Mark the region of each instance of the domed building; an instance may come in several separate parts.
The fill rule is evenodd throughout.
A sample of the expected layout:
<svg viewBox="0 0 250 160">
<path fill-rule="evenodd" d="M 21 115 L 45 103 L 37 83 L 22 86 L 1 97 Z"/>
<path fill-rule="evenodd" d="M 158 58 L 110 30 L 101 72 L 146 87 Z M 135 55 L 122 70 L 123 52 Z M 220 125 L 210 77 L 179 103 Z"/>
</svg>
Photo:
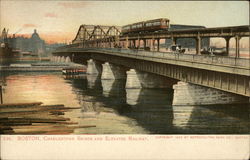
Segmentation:
<svg viewBox="0 0 250 160">
<path fill-rule="evenodd" d="M 32 55 L 43 56 L 41 55 L 45 54 L 45 41 L 40 38 L 39 34 L 38 34 L 36 29 L 35 29 L 33 34 L 32 35 L 30 39 L 30 48 L 29 46 L 31 53 L 32 51 Z"/>
</svg>

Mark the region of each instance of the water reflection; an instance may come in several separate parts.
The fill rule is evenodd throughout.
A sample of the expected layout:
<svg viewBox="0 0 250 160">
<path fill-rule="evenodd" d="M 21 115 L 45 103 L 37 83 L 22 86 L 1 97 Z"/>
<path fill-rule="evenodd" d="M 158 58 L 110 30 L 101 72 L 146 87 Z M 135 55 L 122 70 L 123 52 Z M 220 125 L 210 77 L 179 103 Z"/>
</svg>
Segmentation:
<svg viewBox="0 0 250 160">
<path fill-rule="evenodd" d="M 168 89 L 126 89 L 127 95 L 127 103 L 130 104 L 130 110 L 126 112 L 122 113 L 127 116 L 136 119 L 137 123 L 139 124 L 145 128 L 151 132 L 149 133 L 173 133 L 172 120 L 173 122 L 173 113 L 171 104 L 173 93 L 172 95 L 172 90 Z"/>
<path fill-rule="evenodd" d="M 173 124 L 175 127 L 177 132 L 184 133 L 190 133 L 190 134 L 194 133 L 209 134 L 209 133 L 214 134 L 230 134 L 243 133 L 247 134 L 250 133 L 250 125 L 249 121 L 250 105 L 217 105 L 215 106 L 174 106 L 173 109 L 174 117 Z"/>
<path fill-rule="evenodd" d="M 137 124 L 135 120 L 125 116 L 121 116 L 118 111 L 118 108 L 122 107 L 125 103 L 125 98 L 124 100 L 125 94 L 124 89 L 122 89 L 122 86 L 125 86 L 125 81 L 119 80 L 114 81 L 102 80 L 102 81 L 95 76 L 87 75 L 86 77 L 81 79 L 75 77 L 68 83 L 71 83 L 73 91 L 77 94 L 81 96 L 79 103 L 81 104 L 82 108 L 80 112 L 76 113 L 70 113 L 66 114 L 71 117 L 78 117 L 74 120 L 80 124 L 78 125 L 85 126 L 94 125 L 97 127 L 85 128 L 81 128 L 75 129 L 74 134 L 123 134 L 130 133 L 134 134 L 139 132 L 142 133 L 150 133 L 142 127 Z M 90 89 L 89 84 L 94 84 Z M 88 85 L 83 87 L 83 83 L 85 83 Z"/>
<path fill-rule="evenodd" d="M 183 134 L 181 133 L 195 134 L 199 133 L 203 134 L 230 133 L 249 133 L 249 129 L 250 125 L 248 116 L 250 107 L 248 106 L 235 107 L 234 105 L 220 106 L 171 106 L 173 91 L 168 89 L 125 89 L 120 86 L 124 85 L 113 85 L 115 81 L 102 81 L 103 97 L 96 94 L 92 101 L 102 102 L 102 107 L 106 109 L 111 109 L 108 113 L 113 113 L 128 117 L 135 120 L 130 122 L 131 124 L 140 126 L 146 129 L 147 133 Z M 125 96 L 121 90 L 126 90 Z M 123 94 L 115 94 L 118 91 Z M 100 87 L 95 89 L 101 89 L 101 85 Z M 112 91 L 114 94 L 110 94 Z M 115 98 L 112 96 L 116 95 Z"/>
<path fill-rule="evenodd" d="M 75 109 L 68 112 L 61 116 L 65 118 L 70 118 L 71 122 L 84 127 L 76 127 L 71 134 L 138 134 L 153 133 L 162 134 L 203 134 L 230 133 L 230 134 L 243 133 L 248 134 L 250 126 L 249 118 L 250 106 L 238 106 L 234 105 L 220 106 L 171 106 L 173 94 L 172 89 L 124 89 L 125 81 L 121 80 L 100 80 L 100 77 L 88 75 L 82 76 L 62 76 L 61 73 L 13 73 L 11 74 L 0 74 L 1 78 L 6 82 L 7 86 L 4 87 L 4 99 L 5 103 L 41 101 L 47 104 L 63 104 L 68 107 L 80 107 L 80 109 Z"/>
<path fill-rule="evenodd" d="M 125 93 L 124 87 L 126 82 L 125 80 L 118 80 L 104 79 L 106 80 L 101 80 L 103 90 L 103 94 L 105 97 L 118 96 L 124 95 Z"/>
<path fill-rule="evenodd" d="M 49 105 L 52 104 L 61 104 L 63 98 L 63 104 L 67 106 L 79 106 L 78 102 L 71 99 L 76 99 L 77 95 L 72 93 L 71 88 L 72 88 L 70 84 L 66 83 L 64 79 L 62 78 L 60 73 L 37 73 L 35 74 L 30 72 L 26 73 L 12 73 L 5 73 L 4 78 L 6 82 L 6 86 L 4 86 L 4 94 L 3 98 L 5 103 L 18 103 L 35 102 L 39 101 Z"/>
<path fill-rule="evenodd" d="M 87 80 L 88 88 L 93 89 L 93 88 L 97 88 L 101 85 L 100 82 L 100 77 L 102 76 L 98 75 L 91 75 L 87 74 Z"/>
<path fill-rule="evenodd" d="M 139 96 L 141 92 L 141 91 L 140 87 L 138 90 L 138 88 L 132 89 L 132 88 L 130 89 L 126 89 L 126 103 L 130 105 L 134 105 L 138 104 Z"/>
<path fill-rule="evenodd" d="M 81 119 L 81 124 L 87 124 L 86 118 L 91 119 L 93 123 L 101 125 L 96 129 L 92 128 L 92 133 L 97 133 L 93 131 L 98 129 L 98 133 L 112 133 L 112 131 L 116 133 L 163 133 L 174 132 L 169 128 L 172 128 L 172 124 L 173 116 L 171 104 L 173 94 L 171 90 L 167 89 L 130 89 L 132 94 L 130 101 L 134 104 L 132 105 L 127 104 L 128 100 L 127 101 L 128 90 L 124 90 L 125 82 L 124 80 L 101 80 L 102 86 L 95 85 L 95 89 L 89 89 L 84 92 L 83 107 Z M 84 129 L 78 129 L 77 133 L 81 133 Z M 101 90 L 103 87 L 102 93 L 96 91 Z M 72 85 L 76 87 L 77 85 L 73 83 Z M 119 122 L 114 124 L 112 121 Z M 80 90 L 82 88 L 77 88 Z"/>
</svg>

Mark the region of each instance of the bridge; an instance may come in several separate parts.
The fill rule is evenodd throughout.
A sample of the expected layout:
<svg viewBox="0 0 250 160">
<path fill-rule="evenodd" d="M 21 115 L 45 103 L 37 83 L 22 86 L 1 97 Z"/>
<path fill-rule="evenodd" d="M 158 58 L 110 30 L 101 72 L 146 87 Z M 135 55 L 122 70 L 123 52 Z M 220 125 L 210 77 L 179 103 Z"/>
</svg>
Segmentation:
<svg viewBox="0 0 250 160">
<path fill-rule="evenodd" d="M 113 26 L 103 26 L 81 25 L 72 44 L 58 48 L 53 54 L 52 61 L 59 61 L 63 62 L 67 59 L 77 63 L 81 63 L 87 65 L 87 74 L 96 75 L 101 75 L 101 79 L 126 79 L 126 89 L 133 88 L 158 88 L 173 87 L 174 93 L 173 105 L 190 105 L 211 104 L 218 103 L 222 104 L 231 103 L 248 103 L 250 98 L 250 59 L 240 58 L 240 38 L 250 36 L 250 26 L 240 26 L 213 28 L 191 29 L 145 33 L 134 33 L 123 35 L 120 31 L 119 27 Z M 226 43 L 226 53 L 229 54 L 229 42 L 231 38 L 235 38 L 236 45 L 235 52 L 235 57 L 203 55 L 201 53 L 201 48 L 202 38 L 221 37 L 225 39 Z M 161 39 L 171 39 L 174 45 L 179 38 L 194 38 L 196 41 L 196 54 L 182 54 L 171 51 L 167 52 L 160 51 L 160 43 Z"/>
</svg>

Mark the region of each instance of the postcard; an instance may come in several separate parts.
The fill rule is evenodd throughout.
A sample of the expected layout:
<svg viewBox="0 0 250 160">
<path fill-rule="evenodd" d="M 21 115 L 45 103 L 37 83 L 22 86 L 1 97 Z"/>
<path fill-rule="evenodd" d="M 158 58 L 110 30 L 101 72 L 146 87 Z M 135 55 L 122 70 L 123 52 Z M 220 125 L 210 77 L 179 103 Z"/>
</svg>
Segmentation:
<svg viewBox="0 0 250 160">
<path fill-rule="evenodd" d="M 7 160 L 18 160 L 63 159 L 67 160 L 88 159 L 98 160 L 105 159 L 115 160 L 119 159 L 194 160 L 248 160 L 250 156 L 250 57 L 249 46 L 250 42 L 249 7 L 249 1 L 126 1 L 28 0 L 0 0 L 0 145 L 0 159 Z"/>
</svg>

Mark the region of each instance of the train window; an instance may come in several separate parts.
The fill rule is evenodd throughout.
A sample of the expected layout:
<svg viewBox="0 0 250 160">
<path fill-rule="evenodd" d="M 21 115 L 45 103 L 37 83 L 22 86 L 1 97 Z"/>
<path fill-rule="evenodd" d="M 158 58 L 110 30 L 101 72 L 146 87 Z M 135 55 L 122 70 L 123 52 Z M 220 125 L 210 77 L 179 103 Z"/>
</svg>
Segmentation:
<svg viewBox="0 0 250 160">
<path fill-rule="evenodd" d="M 160 25 L 160 22 L 154 22 L 153 26 L 154 25 L 155 26 Z"/>
<path fill-rule="evenodd" d="M 146 23 L 146 26 L 150 27 L 151 25 L 152 27 L 152 23 Z"/>
<path fill-rule="evenodd" d="M 136 25 L 132 25 L 132 29 L 135 29 L 136 27 Z"/>
<path fill-rule="evenodd" d="M 128 30 L 129 28 L 129 26 L 125 26 L 121 28 L 124 30 Z"/>
</svg>

